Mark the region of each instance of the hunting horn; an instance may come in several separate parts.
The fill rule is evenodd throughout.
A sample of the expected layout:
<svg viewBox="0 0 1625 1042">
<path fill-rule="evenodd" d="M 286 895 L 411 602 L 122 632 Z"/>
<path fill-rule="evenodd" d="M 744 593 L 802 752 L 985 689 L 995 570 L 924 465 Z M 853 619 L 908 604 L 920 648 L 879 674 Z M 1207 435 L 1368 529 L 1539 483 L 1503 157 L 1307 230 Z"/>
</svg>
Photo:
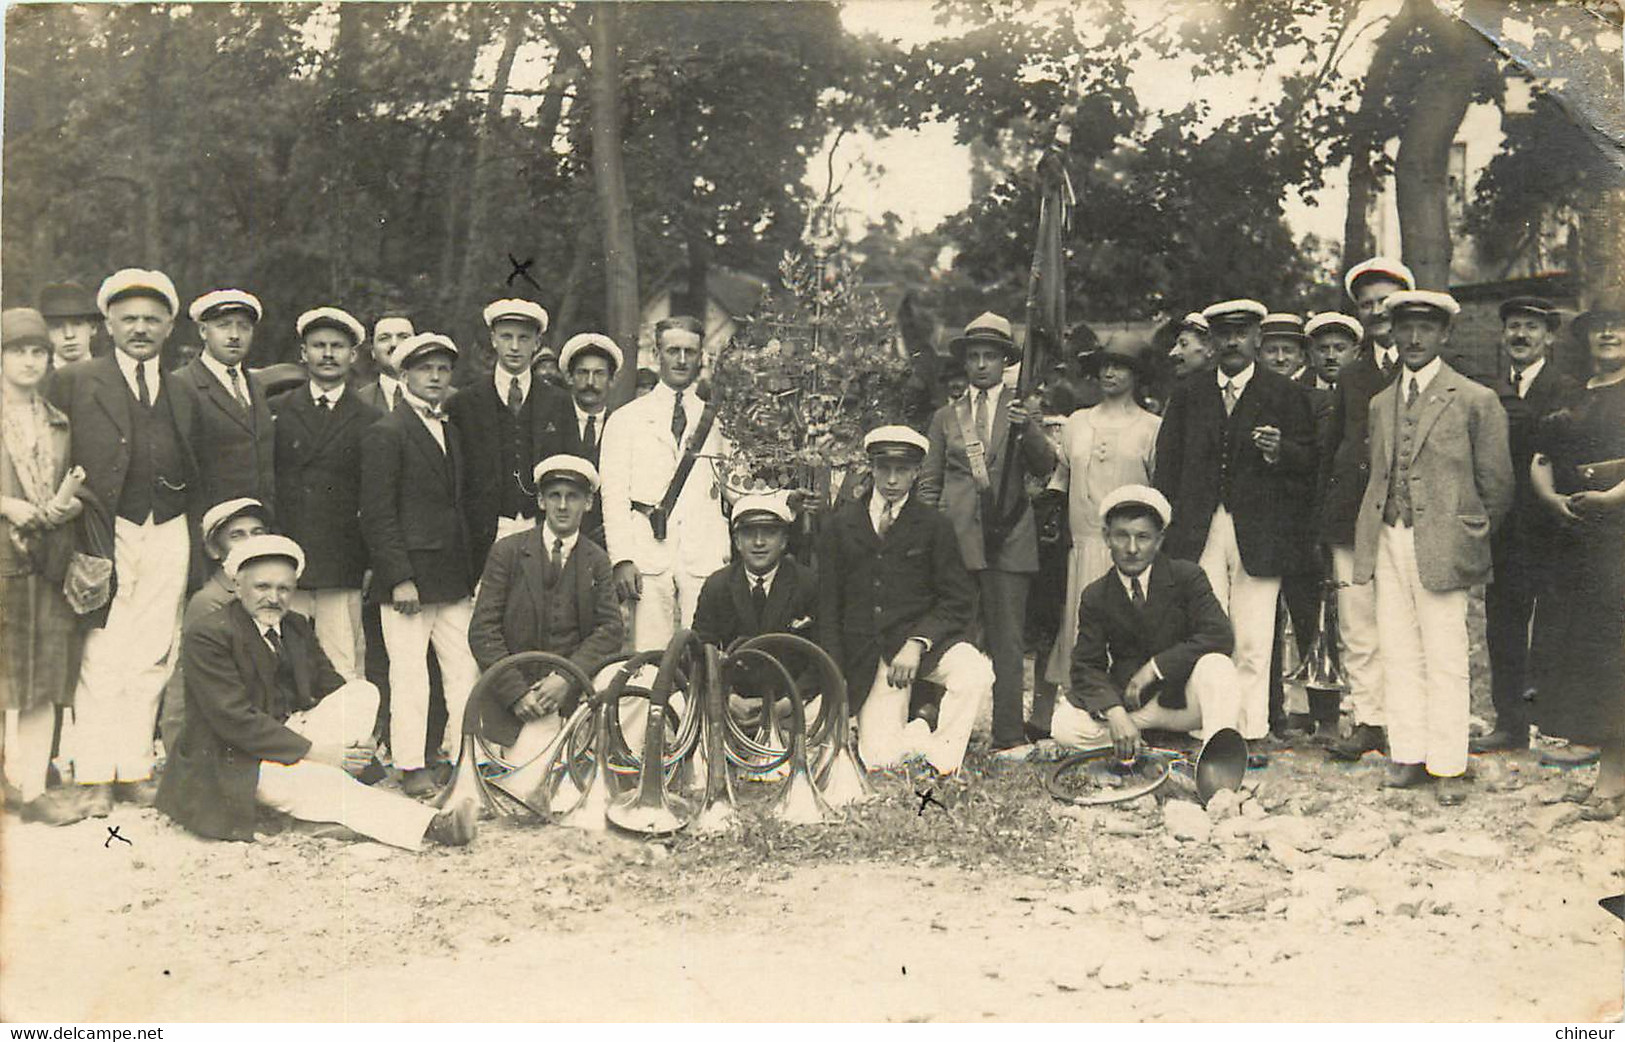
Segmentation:
<svg viewBox="0 0 1625 1042">
<path fill-rule="evenodd" d="M 676 634 L 665 650 L 658 673 L 649 693 L 649 703 L 643 750 L 636 787 L 612 801 L 605 812 L 609 823 L 623 830 L 650 836 L 669 835 L 682 829 L 697 815 L 699 808 L 694 802 L 668 791 L 665 780 L 666 742 L 665 734 L 666 712 L 677 679 L 679 663 L 694 641 L 691 630 L 683 630 Z"/>
</svg>

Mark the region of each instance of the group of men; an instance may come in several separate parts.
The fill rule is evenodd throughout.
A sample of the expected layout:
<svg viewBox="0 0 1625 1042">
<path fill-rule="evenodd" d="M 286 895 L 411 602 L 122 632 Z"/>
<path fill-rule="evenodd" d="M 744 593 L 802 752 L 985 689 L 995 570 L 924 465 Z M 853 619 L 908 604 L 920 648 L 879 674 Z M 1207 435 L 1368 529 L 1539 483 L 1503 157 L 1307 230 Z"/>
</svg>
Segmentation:
<svg viewBox="0 0 1625 1042">
<path fill-rule="evenodd" d="M 75 770 L 43 815 L 59 823 L 107 813 L 114 800 L 150 801 L 203 835 L 251 838 L 256 804 L 350 828 L 396 846 L 468 842 L 475 824 L 378 787 L 381 740 L 407 798 L 440 790 L 477 674 L 516 650 L 549 650 L 588 671 L 620 650 L 660 648 L 686 628 L 721 646 L 763 632 L 806 631 L 843 669 L 865 763 L 879 769 L 916 759 L 945 774 L 959 769 L 975 722 L 991 700 L 995 749 L 1025 753 L 1022 616 L 1037 557 L 1030 508 L 994 515 L 1007 467 L 1043 479 L 1057 463 L 1036 403 L 1019 402 L 1005 378 L 1020 354 L 1008 320 L 984 314 L 953 342 L 969 387 L 933 415 L 928 433 L 885 425 L 867 434 L 868 475 L 815 494 L 734 496 L 716 463 L 731 452 L 711 404 L 697 393 L 705 331 L 695 319 L 673 316 L 654 327 L 659 383 L 618 409 L 607 409 L 609 384 L 626 361 L 621 346 L 597 332 L 570 337 L 557 355 L 567 391 L 534 371 L 549 315 L 528 299 L 494 300 L 482 313 L 495 363 L 490 376 L 453 392 L 459 345 L 396 314 L 364 324 L 334 305 L 308 309 L 294 323 L 305 381 L 273 397 L 245 363 L 264 312 L 242 289 L 213 289 L 187 307 L 203 350 L 179 371 L 157 366 L 182 302 L 163 272 L 125 268 L 104 281 L 94 300 L 113 353 L 64 360 L 48 393 L 70 418 L 73 460 L 113 524 L 116 591 L 105 625 L 88 635 L 66 748 Z M 1206 734 L 1227 726 L 1260 743 L 1285 716 L 1270 704 L 1277 599 L 1283 597 L 1307 634 L 1325 570 L 1337 581 L 1354 728 L 1333 750 L 1353 757 L 1388 744 L 1394 786 L 1442 779 L 1440 801 L 1459 802 L 1467 752 L 1467 588 L 1491 578 L 1491 633 L 1524 648 L 1529 609 L 1506 516 L 1530 449 L 1495 393 L 1459 375 L 1441 358 L 1458 306 L 1446 293 L 1418 290 L 1404 265 L 1378 257 L 1349 271 L 1345 286 L 1358 315 L 1279 316 L 1253 300 L 1226 301 L 1187 317 L 1173 352 L 1181 374 L 1158 435 L 1155 487 L 1125 486 L 1101 508 L 1114 570 L 1086 589 L 1070 686 L 1051 726 L 1056 739 L 1133 750 L 1146 726 Z M 581 694 L 567 673 L 533 667 L 510 675 L 479 724 L 518 759 L 540 749 Z M 1557 393 L 1558 373 L 1543 364 L 1557 311 L 1524 298 L 1502 307 L 1516 401 Z M 1519 654 L 1497 648 L 1497 744 L 1528 744 Z M 162 699 L 167 767 L 155 794 L 153 733 Z M 448 741 L 429 740 L 434 692 L 445 701 Z M 817 516 L 817 541 L 791 539 L 803 512 Z M 358 382 L 355 363 L 370 343 L 377 379 Z M 793 541 L 813 549 L 812 562 L 788 555 Z"/>
</svg>

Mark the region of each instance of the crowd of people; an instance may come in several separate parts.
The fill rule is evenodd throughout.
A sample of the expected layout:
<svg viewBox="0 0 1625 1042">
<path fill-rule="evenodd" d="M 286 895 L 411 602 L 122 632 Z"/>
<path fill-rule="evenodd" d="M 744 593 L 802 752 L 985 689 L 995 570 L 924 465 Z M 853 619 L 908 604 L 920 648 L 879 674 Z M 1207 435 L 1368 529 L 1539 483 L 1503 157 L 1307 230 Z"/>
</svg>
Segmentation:
<svg viewBox="0 0 1625 1042">
<path fill-rule="evenodd" d="M 655 325 L 656 362 L 627 404 L 608 407 L 627 350 L 591 331 L 547 347 L 548 312 L 529 299 L 497 299 L 482 312 L 494 366 L 458 388 L 460 345 L 395 313 L 365 323 L 336 305 L 298 316 L 299 365 L 291 376 L 244 366 L 264 315 L 258 298 L 238 288 L 210 290 L 185 308 L 202 348 L 176 369 L 159 365 L 181 317 L 181 298 L 163 272 L 124 268 L 91 293 L 72 283 L 48 286 L 37 307 L 0 313 L 0 529 L 6 804 L 30 820 L 60 825 L 107 814 L 118 801 L 153 805 L 202 836 L 251 840 L 261 806 L 408 848 L 470 842 L 477 826 L 467 805 L 436 809 L 477 677 L 515 651 L 547 651 L 575 667 L 514 669 L 476 709 L 479 732 L 517 763 L 543 749 L 584 695 L 581 679 L 624 650 L 660 649 L 683 629 L 721 647 L 760 633 L 794 632 L 815 640 L 843 671 L 864 764 L 955 772 L 988 705 L 994 757 L 1024 759 L 1048 743 L 1134 755 L 1149 731 L 1242 733 L 1258 768 L 1285 742 L 1312 741 L 1339 759 L 1385 754 L 1387 787 L 1429 788 L 1446 807 L 1468 798 L 1469 753 L 1528 748 L 1533 728 L 1571 743 L 1553 754 L 1601 762 L 1581 813 L 1606 821 L 1625 801 L 1625 306 L 1602 300 L 1567 324 L 1590 375 L 1577 381 L 1554 362 L 1564 317 L 1548 300 L 1517 296 L 1499 305 L 1505 365 L 1494 382 L 1474 382 L 1444 360 L 1460 305 L 1380 256 L 1347 272 L 1348 311 L 1296 316 L 1241 298 L 1186 315 L 1169 353 L 1178 377 L 1162 403 L 1148 399 L 1146 345 L 1084 349 L 1027 401 L 1010 378 L 1022 352 L 1009 320 L 984 313 L 951 342 L 956 378 L 927 425 L 879 425 L 864 437 L 866 465 L 839 469 L 815 490 L 738 495 L 721 476 L 730 447 L 702 387 L 704 328 L 680 315 Z M 1305 652 L 1330 589 L 1347 692 L 1283 683 L 1282 659 Z M 1469 597 L 1485 587 L 1495 729 L 1469 737 Z M 735 675 L 730 710 L 760 719 L 765 671 Z M 1013 512 L 998 495 L 1012 467 L 1027 484 Z M 1283 614 L 1301 646 L 1282 646 Z"/>
</svg>

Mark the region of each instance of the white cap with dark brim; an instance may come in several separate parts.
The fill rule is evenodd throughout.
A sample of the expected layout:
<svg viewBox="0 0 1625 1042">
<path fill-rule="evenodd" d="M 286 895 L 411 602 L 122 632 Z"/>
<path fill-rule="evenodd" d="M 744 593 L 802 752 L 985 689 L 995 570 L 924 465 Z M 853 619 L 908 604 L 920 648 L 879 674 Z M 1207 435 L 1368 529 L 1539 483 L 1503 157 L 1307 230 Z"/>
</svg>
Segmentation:
<svg viewBox="0 0 1625 1042">
<path fill-rule="evenodd" d="M 1156 512 L 1161 519 L 1164 529 L 1171 523 L 1172 513 L 1171 505 L 1163 493 L 1152 487 L 1138 484 L 1132 484 L 1119 487 L 1106 495 L 1102 500 L 1099 512 L 1100 519 L 1104 523 L 1113 509 L 1128 504 L 1144 505 Z"/>
<path fill-rule="evenodd" d="M 1429 310 L 1441 314 L 1447 318 L 1452 318 L 1460 313 L 1460 305 L 1450 294 L 1431 290 L 1401 290 L 1393 293 L 1384 299 L 1383 308 L 1389 316 L 1396 316 L 1403 311 Z"/>
<path fill-rule="evenodd" d="M 1312 316 L 1304 326 L 1305 334 L 1312 337 L 1320 331 L 1340 328 L 1350 333 L 1357 342 L 1364 339 L 1364 327 L 1357 319 L 1339 312 L 1323 312 Z"/>
<path fill-rule="evenodd" d="M 864 450 L 871 456 L 912 456 L 916 454 L 922 456 L 929 450 L 929 442 L 924 435 L 905 425 L 885 425 L 872 430 L 865 435 L 863 442 Z"/>
<path fill-rule="evenodd" d="M 161 271 L 135 268 L 125 268 L 110 275 L 102 283 L 97 294 L 97 307 L 105 317 L 112 303 L 129 296 L 146 296 L 164 300 L 168 305 L 172 315 L 179 313 L 179 301 L 178 294 L 171 279 Z"/>
<path fill-rule="evenodd" d="M 533 485 L 539 492 L 547 484 L 556 480 L 567 480 L 582 486 L 590 493 L 596 492 L 600 484 L 600 476 L 593 464 L 585 458 L 570 454 L 555 454 L 540 461 L 533 470 Z"/>
<path fill-rule="evenodd" d="M 1265 335 L 1290 336 L 1301 338 L 1306 337 L 1304 320 L 1301 316 L 1291 313 L 1271 313 L 1264 316 L 1261 323 L 1262 330 Z"/>
<path fill-rule="evenodd" d="M 1261 323 L 1268 313 L 1267 306 L 1255 300 L 1242 298 L 1213 304 L 1203 309 L 1202 314 L 1210 325 L 1248 323 Z"/>
<path fill-rule="evenodd" d="M 257 324 L 263 316 L 263 309 L 260 301 L 255 295 L 235 288 L 213 290 L 198 297 L 190 305 L 188 311 L 189 317 L 194 321 L 202 321 L 217 314 L 237 310 L 247 311 L 253 315 L 253 321 Z"/>
<path fill-rule="evenodd" d="M 439 351 L 449 353 L 455 358 L 459 352 L 454 342 L 447 336 L 432 332 L 421 332 L 402 341 L 392 351 L 390 360 L 393 368 L 398 372 L 403 372 L 413 358 Z"/>
<path fill-rule="evenodd" d="M 295 541 L 283 535 L 259 535 L 250 537 L 236 544 L 227 555 L 223 564 L 223 571 L 228 579 L 235 580 L 241 568 L 247 564 L 256 560 L 271 558 L 287 559 L 293 564 L 296 579 L 301 576 L 305 566 L 305 553 Z"/>
<path fill-rule="evenodd" d="M 771 493 L 759 493 L 742 496 L 734 504 L 730 527 L 737 528 L 748 524 L 775 524 L 788 525 L 795 520 L 795 511 L 790 505 L 790 491 L 782 491 Z"/>
<path fill-rule="evenodd" d="M 1194 329 L 1204 333 L 1211 333 L 1211 326 L 1207 318 L 1201 312 L 1192 312 L 1185 315 L 1179 325 L 1179 329 Z"/>
<path fill-rule="evenodd" d="M 563 371 L 568 372 L 573 358 L 582 353 L 595 353 L 603 355 L 611 362 L 612 374 L 619 371 L 624 361 L 624 356 L 622 351 L 612 338 L 600 333 L 587 332 L 577 334 L 566 341 L 559 356 L 559 365 Z"/>
<path fill-rule="evenodd" d="M 549 326 L 549 318 L 547 312 L 538 303 L 518 298 L 508 298 L 492 302 L 482 311 L 485 324 L 489 330 L 497 321 L 505 319 L 528 321 L 536 325 L 539 333 L 545 333 Z"/>
<path fill-rule="evenodd" d="M 361 322 L 343 309 L 329 306 L 323 306 L 303 312 L 296 321 L 296 335 L 302 338 L 312 328 L 336 328 L 351 335 L 355 344 L 360 345 L 366 338 L 366 331 Z"/>
<path fill-rule="evenodd" d="M 268 509 L 260 500 L 246 497 L 228 500 L 217 504 L 207 510 L 203 516 L 200 528 L 202 538 L 206 541 L 212 537 L 217 528 L 240 514 L 253 511 L 269 524 L 270 516 Z"/>
<path fill-rule="evenodd" d="M 1355 299 L 1355 291 L 1359 281 L 1368 277 L 1378 277 L 1400 284 L 1404 290 L 1412 290 L 1416 286 L 1414 275 L 1409 267 L 1395 259 L 1377 256 L 1361 262 L 1350 269 L 1345 277 L 1345 291 L 1350 300 Z"/>
</svg>

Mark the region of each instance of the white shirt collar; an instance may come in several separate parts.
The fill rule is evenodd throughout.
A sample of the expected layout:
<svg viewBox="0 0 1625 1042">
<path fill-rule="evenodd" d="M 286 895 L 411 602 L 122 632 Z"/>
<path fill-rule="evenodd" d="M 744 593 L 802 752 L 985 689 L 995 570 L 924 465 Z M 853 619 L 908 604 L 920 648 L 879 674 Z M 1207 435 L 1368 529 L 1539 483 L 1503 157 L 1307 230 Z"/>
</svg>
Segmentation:
<svg viewBox="0 0 1625 1042">
<path fill-rule="evenodd" d="M 1218 385 L 1222 392 L 1227 383 L 1233 385 L 1236 397 L 1239 398 L 1252 378 L 1256 368 L 1256 363 L 1250 361 L 1245 368 L 1233 376 L 1228 375 L 1220 368 L 1214 368 Z"/>
<path fill-rule="evenodd" d="M 322 399 L 327 399 L 336 405 L 343 395 L 347 384 L 342 382 L 336 387 L 331 390 L 324 390 L 313 381 L 307 383 L 313 402 L 319 405 Z"/>
<path fill-rule="evenodd" d="M 260 624 L 256 621 L 256 625 L 268 646 L 272 646 L 272 633 L 276 633 L 276 640 L 280 641 L 282 637 L 280 626 L 273 626 Z"/>
<path fill-rule="evenodd" d="M 148 390 L 152 401 L 156 401 L 160 388 L 160 372 L 157 356 L 140 362 L 123 351 L 115 349 L 114 356 L 133 396 L 139 398 L 136 379 L 137 366 L 144 366 Z"/>
<path fill-rule="evenodd" d="M 1419 396 L 1425 391 L 1442 368 L 1442 360 L 1441 356 L 1435 356 L 1432 360 L 1420 369 L 1413 372 L 1407 368 L 1402 373 L 1400 377 L 1401 382 L 1407 384 L 1413 379 L 1417 385 L 1417 392 Z M 1409 386 L 1401 387 L 1401 394 L 1409 396 Z"/>
<path fill-rule="evenodd" d="M 561 539 L 545 521 L 540 525 L 543 537 L 544 553 L 551 558 L 554 544 Z M 579 527 L 576 532 L 562 538 L 562 559 L 567 561 L 579 539 L 580 533 Z"/>
<path fill-rule="evenodd" d="M 769 571 L 759 576 L 745 567 L 744 571 L 747 582 L 747 589 L 752 591 L 759 582 L 763 587 L 766 593 L 771 594 L 776 575 L 782 564 L 776 564 Z"/>
<path fill-rule="evenodd" d="M 597 413 L 589 413 L 582 409 L 572 395 L 572 404 L 575 414 L 578 434 L 584 433 L 588 416 L 596 416 L 598 420 L 598 433 L 601 438 L 604 422 L 607 417 L 607 407 L 601 407 Z"/>
<path fill-rule="evenodd" d="M 877 532 L 879 528 L 879 519 L 884 511 L 887 501 L 878 489 L 871 494 L 871 501 L 869 505 L 869 516 Z M 894 522 L 908 502 L 909 495 L 905 495 L 892 506 L 892 517 Z"/>
<path fill-rule="evenodd" d="M 1307 368 L 1307 365 L 1300 365 L 1290 376 L 1289 378 L 1296 382 L 1301 381 Z"/>
<path fill-rule="evenodd" d="M 1148 598 L 1149 592 L 1149 581 L 1154 565 L 1148 565 L 1146 569 L 1133 578 L 1138 579 L 1142 594 Z M 1126 593 L 1132 601 L 1132 582 L 1131 577 L 1125 575 L 1114 567 L 1113 571 L 1117 576 Z"/>
<path fill-rule="evenodd" d="M 493 380 L 500 402 L 507 403 L 511 381 L 517 376 L 519 380 L 522 400 L 528 400 L 529 393 L 532 385 L 532 373 L 528 368 L 518 374 L 512 374 L 500 365 L 493 370 Z"/>
<path fill-rule="evenodd" d="M 985 391 L 987 398 L 987 403 L 990 411 L 997 408 L 1002 392 L 1006 385 L 1002 381 L 987 389 L 972 387 L 967 388 L 965 400 L 974 408 L 980 395 Z"/>
<path fill-rule="evenodd" d="M 1543 356 L 1523 369 L 1517 384 L 1519 398 L 1526 398 L 1530 386 L 1538 376 L 1545 366 L 1547 359 Z"/>
<path fill-rule="evenodd" d="M 444 421 L 438 418 L 432 418 L 425 415 L 426 411 L 433 409 L 438 410 L 443 407 L 437 406 L 431 406 L 426 402 L 415 395 L 402 384 L 403 401 L 417 412 L 419 416 L 427 422 L 439 423 Z"/>
<path fill-rule="evenodd" d="M 1375 345 L 1374 360 L 1379 369 L 1392 366 L 1398 363 L 1398 347 L 1384 347 L 1380 345 Z"/>
<path fill-rule="evenodd" d="M 199 355 L 200 361 L 217 379 L 226 390 L 234 393 L 229 369 L 205 351 Z M 237 366 L 229 367 L 237 370 L 240 383 L 244 394 L 248 394 L 247 378 L 240 362 Z"/>
<path fill-rule="evenodd" d="M 404 385 L 395 377 L 381 371 L 378 375 L 378 385 L 382 391 L 386 401 L 392 405 L 397 387 L 404 389 Z"/>
</svg>

